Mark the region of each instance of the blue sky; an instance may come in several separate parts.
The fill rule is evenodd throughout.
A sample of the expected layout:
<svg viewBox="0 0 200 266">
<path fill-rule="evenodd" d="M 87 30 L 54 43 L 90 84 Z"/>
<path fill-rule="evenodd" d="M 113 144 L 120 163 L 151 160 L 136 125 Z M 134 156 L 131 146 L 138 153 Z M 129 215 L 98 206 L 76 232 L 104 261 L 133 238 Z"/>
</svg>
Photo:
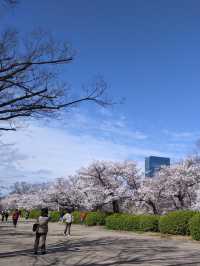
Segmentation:
<svg viewBox="0 0 200 266">
<path fill-rule="evenodd" d="M 63 79 L 69 82 L 75 91 L 79 91 L 82 84 L 86 83 L 96 75 L 102 75 L 109 85 L 109 95 L 116 100 L 126 98 L 125 103 L 106 110 L 92 106 L 85 105 L 69 114 L 65 114 L 62 121 L 53 121 L 50 125 L 43 122 L 30 122 L 28 127 L 15 133 L 6 133 L 2 138 L 5 143 L 15 143 L 16 156 L 13 157 L 14 170 L 4 167 L 4 180 L 16 180 L 21 178 L 29 180 L 37 180 L 41 178 L 53 178 L 71 173 L 82 165 L 87 164 L 96 159 L 120 160 L 125 159 L 137 160 L 141 166 L 145 156 L 152 155 L 159 155 L 170 156 L 174 162 L 195 151 L 195 142 L 200 136 L 200 128 L 198 123 L 200 88 L 200 18 L 199 14 L 200 4 L 199 0 L 170 0 L 166 1 L 156 0 L 128 0 L 124 1 L 104 0 L 57 0 L 29 1 L 21 0 L 17 7 L 6 14 L 1 22 L 1 26 L 15 26 L 24 36 L 32 30 L 39 28 L 52 33 L 58 40 L 68 41 L 76 52 L 75 60 L 72 64 L 65 67 L 63 73 Z"/>
</svg>

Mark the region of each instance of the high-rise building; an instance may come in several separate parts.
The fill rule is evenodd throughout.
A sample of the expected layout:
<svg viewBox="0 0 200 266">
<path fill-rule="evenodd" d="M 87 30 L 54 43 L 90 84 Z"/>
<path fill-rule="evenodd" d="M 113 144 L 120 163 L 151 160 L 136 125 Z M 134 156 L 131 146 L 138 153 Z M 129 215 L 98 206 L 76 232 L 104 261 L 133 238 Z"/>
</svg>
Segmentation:
<svg viewBox="0 0 200 266">
<path fill-rule="evenodd" d="M 156 171 L 160 170 L 160 167 L 163 166 L 169 166 L 170 164 L 170 158 L 163 157 L 151 156 L 150 156 L 145 158 L 145 176 L 148 177 L 153 177 Z"/>
</svg>

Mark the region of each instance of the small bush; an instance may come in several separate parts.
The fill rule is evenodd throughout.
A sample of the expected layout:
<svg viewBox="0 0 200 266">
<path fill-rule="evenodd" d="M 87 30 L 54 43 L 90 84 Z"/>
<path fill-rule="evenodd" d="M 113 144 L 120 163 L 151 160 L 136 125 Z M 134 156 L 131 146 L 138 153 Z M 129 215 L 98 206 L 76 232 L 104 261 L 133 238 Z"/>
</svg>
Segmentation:
<svg viewBox="0 0 200 266">
<path fill-rule="evenodd" d="M 100 225 L 105 225 L 105 222 L 106 214 L 102 212 L 92 212 L 88 213 L 84 221 L 85 224 L 89 226 Z"/>
<path fill-rule="evenodd" d="M 159 230 L 159 216 L 155 215 L 140 215 L 140 230 L 146 232 L 150 231 L 151 232 L 158 232 Z"/>
<path fill-rule="evenodd" d="M 109 229 L 116 230 L 120 230 L 135 231 L 140 229 L 140 216 L 138 215 L 119 214 L 118 214 L 114 214 L 109 216 L 106 218 L 106 227 Z"/>
<path fill-rule="evenodd" d="M 115 214 L 108 216 L 106 219 L 106 226 L 108 229 L 117 230 L 122 230 L 121 219 L 122 214 Z"/>
<path fill-rule="evenodd" d="M 189 223 L 189 225 L 190 233 L 193 239 L 196 240 L 200 240 L 200 213 L 198 213 L 192 217 Z"/>
<path fill-rule="evenodd" d="M 20 215 L 21 217 L 25 218 L 26 214 L 26 210 L 24 209 L 19 209 Z"/>
<path fill-rule="evenodd" d="M 80 216 L 80 212 L 79 211 L 75 211 L 72 213 L 73 219 L 73 223 L 76 224 L 80 224 L 81 222 Z"/>
<path fill-rule="evenodd" d="M 54 222 L 58 222 L 60 218 L 60 212 L 58 211 L 52 211 L 50 214 L 51 220 L 49 221 Z"/>
<path fill-rule="evenodd" d="M 37 209 L 34 209 L 30 211 L 30 213 L 29 218 L 32 219 L 36 219 L 41 215 L 41 211 Z"/>
<path fill-rule="evenodd" d="M 197 213 L 193 211 L 173 211 L 161 217 L 159 221 L 159 228 L 161 233 L 165 234 L 184 235 L 189 235 L 190 233 L 189 226 L 189 222 L 192 217 Z"/>
</svg>

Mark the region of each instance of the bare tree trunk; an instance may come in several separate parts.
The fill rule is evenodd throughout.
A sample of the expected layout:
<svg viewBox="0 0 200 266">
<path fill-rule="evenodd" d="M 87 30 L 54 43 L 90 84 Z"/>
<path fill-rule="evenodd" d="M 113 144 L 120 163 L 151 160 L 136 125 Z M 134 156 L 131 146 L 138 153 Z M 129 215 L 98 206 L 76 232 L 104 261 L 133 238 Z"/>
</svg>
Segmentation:
<svg viewBox="0 0 200 266">
<path fill-rule="evenodd" d="M 119 205 L 117 200 L 114 200 L 112 203 L 113 209 L 114 214 L 115 213 L 119 213 Z"/>
<path fill-rule="evenodd" d="M 155 204 L 151 201 L 149 201 L 148 204 L 152 209 L 154 214 L 157 215 L 159 214 L 159 212 Z"/>
</svg>

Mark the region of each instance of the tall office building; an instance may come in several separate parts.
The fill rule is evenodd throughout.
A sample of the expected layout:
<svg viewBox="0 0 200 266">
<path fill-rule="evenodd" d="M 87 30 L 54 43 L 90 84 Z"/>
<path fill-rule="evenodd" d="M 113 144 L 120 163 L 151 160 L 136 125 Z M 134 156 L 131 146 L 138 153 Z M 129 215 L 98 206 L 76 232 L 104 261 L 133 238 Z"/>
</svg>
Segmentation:
<svg viewBox="0 0 200 266">
<path fill-rule="evenodd" d="M 155 172 L 159 170 L 161 166 L 169 166 L 170 164 L 170 158 L 160 157 L 154 156 L 150 156 L 145 158 L 145 176 L 148 177 L 153 177 L 155 173 Z"/>
</svg>

